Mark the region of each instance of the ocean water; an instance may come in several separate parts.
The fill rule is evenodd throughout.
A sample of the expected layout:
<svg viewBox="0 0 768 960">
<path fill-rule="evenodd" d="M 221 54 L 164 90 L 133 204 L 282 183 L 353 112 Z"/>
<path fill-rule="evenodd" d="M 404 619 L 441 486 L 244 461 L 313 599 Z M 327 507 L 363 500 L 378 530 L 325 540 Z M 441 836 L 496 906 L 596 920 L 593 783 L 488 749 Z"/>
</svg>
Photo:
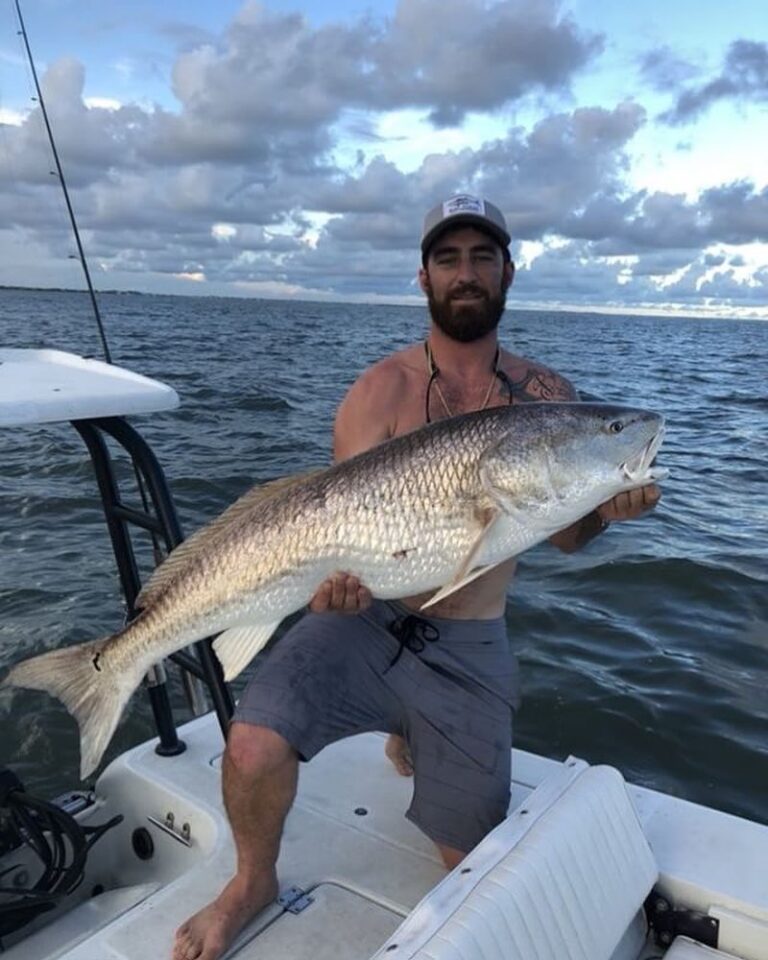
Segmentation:
<svg viewBox="0 0 768 960">
<path fill-rule="evenodd" d="M 558 759 L 571 754 L 619 766 L 629 780 L 768 823 L 768 323 L 517 311 L 512 303 L 503 322 L 502 340 L 509 348 L 547 363 L 592 394 L 661 411 L 668 419 L 668 433 L 659 461 L 671 470 L 659 509 L 641 520 L 616 525 L 577 555 L 566 556 L 545 544 L 526 554 L 506 605 L 510 638 L 520 656 L 525 700 L 516 725 L 516 745 Z M 254 483 L 329 462 L 332 415 L 346 388 L 366 365 L 425 334 L 426 314 L 418 308 L 105 294 L 100 300 L 115 361 L 173 385 L 183 400 L 177 412 L 133 418 L 163 463 L 187 533 L 211 518 Z M 0 431 L 0 667 L 43 650 L 113 632 L 123 621 L 111 552 L 85 448 L 68 424 Z M 76 725 L 58 703 L 42 693 L 0 691 L 0 766 L 11 766 L 31 791 L 52 795 L 79 784 Z M 100 347 L 84 294 L 0 290 L 0 341 L 3 346 L 50 346 L 98 356 Z M 153 735 L 149 709 L 142 694 L 135 694 L 107 756 Z M 175 675 L 171 692 L 180 721 L 188 716 Z"/>
</svg>

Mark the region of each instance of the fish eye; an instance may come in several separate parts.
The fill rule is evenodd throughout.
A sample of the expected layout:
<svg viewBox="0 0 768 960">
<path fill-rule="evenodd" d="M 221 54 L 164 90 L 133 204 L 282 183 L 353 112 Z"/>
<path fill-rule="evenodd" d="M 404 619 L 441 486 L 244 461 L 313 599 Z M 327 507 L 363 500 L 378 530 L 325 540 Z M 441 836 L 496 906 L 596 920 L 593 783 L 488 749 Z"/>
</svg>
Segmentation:
<svg viewBox="0 0 768 960">
<path fill-rule="evenodd" d="M 623 431 L 624 425 L 619 419 L 608 424 L 608 430 L 610 433 L 617 434 Z"/>
</svg>

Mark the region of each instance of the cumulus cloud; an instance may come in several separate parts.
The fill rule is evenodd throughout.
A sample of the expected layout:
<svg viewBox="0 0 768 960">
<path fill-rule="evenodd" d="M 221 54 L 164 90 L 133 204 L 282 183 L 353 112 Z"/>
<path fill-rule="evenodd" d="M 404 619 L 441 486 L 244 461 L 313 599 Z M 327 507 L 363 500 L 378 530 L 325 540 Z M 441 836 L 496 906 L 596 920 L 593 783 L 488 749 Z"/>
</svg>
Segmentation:
<svg viewBox="0 0 768 960">
<path fill-rule="evenodd" d="M 600 303 L 605 305 L 651 307 L 660 301 L 695 311 L 711 305 L 727 303 L 747 310 L 763 307 L 768 290 L 768 268 L 757 270 L 749 279 L 741 276 L 729 266 L 725 270 L 713 271 L 706 255 L 690 251 L 652 251 L 629 257 L 599 256 L 591 243 L 576 240 L 545 249 L 529 268 L 519 271 L 512 298 L 519 296 L 534 302 L 549 303 L 560 301 L 568 304 L 588 306 Z"/>
<path fill-rule="evenodd" d="M 116 168 L 146 164 L 180 165 L 190 160 L 232 164 L 277 163 L 308 172 L 321 163 L 334 143 L 334 125 L 352 111 L 385 111 L 413 107 L 426 110 L 435 124 L 459 124 L 469 111 L 495 111 L 531 93 L 565 93 L 575 73 L 600 51 L 602 38 L 581 31 L 554 0 L 525 3 L 520 0 L 400 0 L 393 16 L 378 22 L 369 18 L 314 28 L 302 15 L 277 13 L 258 3 L 247 3 L 219 39 L 171 25 L 176 34 L 184 35 L 185 47 L 172 68 L 172 86 L 180 109 L 145 111 L 136 106 L 109 111 L 88 109 L 83 101 L 84 69 L 77 61 L 62 59 L 49 67 L 42 86 L 62 150 L 68 158 L 73 180 L 88 176 L 87 167 Z M 15 176 L 23 172 L 31 144 L 17 138 Z M 39 124 L 32 115 L 29 129 L 38 136 Z"/>
<path fill-rule="evenodd" d="M 137 154 L 148 130 L 150 115 L 137 106 L 87 105 L 83 98 L 85 71 L 81 63 L 71 58 L 61 58 L 50 65 L 41 78 L 41 86 L 50 120 L 55 131 L 58 152 L 66 161 L 67 180 L 75 188 L 101 181 L 107 171 L 135 167 Z M 41 111 L 38 107 L 25 116 L 20 124 L 8 130 L 0 157 L 0 184 L 37 184 L 49 182 L 53 163 L 45 132 Z"/>
<path fill-rule="evenodd" d="M 302 129 L 334 122 L 342 111 L 353 107 L 374 110 L 390 110 L 416 106 L 428 109 L 435 125 L 458 124 L 469 110 L 494 110 L 533 91 L 567 90 L 571 77 L 602 49 L 602 38 L 582 32 L 571 18 L 561 15 L 559 2 L 549 0 L 523 4 L 522 0 L 400 0 L 393 17 L 378 22 L 368 17 L 349 24 L 333 24 L 313 29 L 302 15 L 273 13 L 259 3 L 248 3 L 233 22 L 219 45 L 206 44 L 179 57 L 173 72 L 174 88 L 187 124 L 232 123 L 243 136 L 242 128 Z"/>
<path fill-rule="evenodd" d="M 757 190 L 752 183 L 743 181 L 708 189 L 693 201 L 680 194 L 671 194 L 659 191 L 649 194 L 642 190 L 624 198 L 598 196 L 583 210 L 568 218 L 563 232 L 567 235 L 593 240 L 599 253 L 606 255 L 627 255 L 657 249 L 695 250 L 716 242 L 739 244 L 768 241 L 768 188 Z"/>
<path fill-rule="evenodd" d="M 436 126 L 457 124 L 469 110 L 492 110 L 535 89 L 552 90 L 567 86 L 573 74 L 602 49 L 602 38 L 583 34 L 571 18 L 560 16 L 560 4 L 549 0 L 536 4 L 521 2 L 484 3 L 480 0 L 401 0 L 394 17 L 374 47 L 367 76 L 376 80 L 367 90 L 369 107 L 391 109 L 398 105 L 430 107 L 430 117 Z"/>
<path fill-rule="evenodd" d="M 661 115 L 660 120 L 671 125 L 680 125 L 690 122 L 714 104 L 725 99 L 736 99 L 741 101 L 764 102 L 768 99 L 768 43 L 741 39 L 732 43 L 729 47 L 720 73 L 702 85 L 687 88 L 679 96 L 673 108 Z"/>
<path fill-rule="evenodd" d="M 201 42 L 179 55 L 172 72 L 173 91 L 181 107 L 177 113 L 155 109 L 143 142 L 145 155 L 154 162 L 177 163 L 192 153 L 200 160 L 235 163 L 276 157 L 285 162 L 303 157 L 309 167 L 332 146 L 332 127 L 351 111 L 386 111 L 412 107 L 426 109 L 435 125 L 459 124 L 470 111 L 495 111 L 531 93 L 567 91 L 574 74 L 599 53 L 603 39 L 580 30 L 554 0 L 526 4 L 519 0 L 400 0 L 393 17 L 378 22 L 369 17 L 348 23 L 313 27 L 302 15 L 273 12 L 258 2 L 246 4 L 219 40 Z"/>
<path fill-rule="evenodd" d="M 427 156 L 418 169 L 407 174 L 380 158 L 372 160 L 362 171 L 355 171 L 322 186 L 316 198 L 320 208 L 335 214 L 321 235 L 319 249 L 333 248 L 344 261 L 353 249 L 362 257 L 369 251 L 412 250 L 408 277 L 412 277 L 416 260 L 415 253 L 424 209 L 459 190 L 469 190 L 493 198 L 503 209 L 516 242 L 564 231 L 571 211 L 588 205 L 595 195 L 619 190 L 626 157 L 622 151 L 646 119 L 643 110 L 635 104 L 619 104 L 614 110 L 584 108 L 546 118 L 529 131 L 514 127 L 505 138 L 481 144 L 476 148 Z"/>
</svg>

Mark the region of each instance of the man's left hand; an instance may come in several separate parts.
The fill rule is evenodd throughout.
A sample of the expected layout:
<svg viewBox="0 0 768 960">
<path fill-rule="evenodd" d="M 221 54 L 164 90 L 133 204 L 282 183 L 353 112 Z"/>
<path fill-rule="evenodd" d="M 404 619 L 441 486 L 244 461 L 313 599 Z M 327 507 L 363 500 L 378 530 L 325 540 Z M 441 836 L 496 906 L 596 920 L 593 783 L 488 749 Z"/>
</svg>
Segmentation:
<svg viewBox="0 0 768 960">
<path fill-rule="evenodd" d="M 609 522 L 634 519 L 641 516 L 655 507 L 661 498 L 661 490 L 657 484 L 650 484 L 643 487 L 621 493 L 598 507 L 597 512 L 602 520 Z"/>
</svg>

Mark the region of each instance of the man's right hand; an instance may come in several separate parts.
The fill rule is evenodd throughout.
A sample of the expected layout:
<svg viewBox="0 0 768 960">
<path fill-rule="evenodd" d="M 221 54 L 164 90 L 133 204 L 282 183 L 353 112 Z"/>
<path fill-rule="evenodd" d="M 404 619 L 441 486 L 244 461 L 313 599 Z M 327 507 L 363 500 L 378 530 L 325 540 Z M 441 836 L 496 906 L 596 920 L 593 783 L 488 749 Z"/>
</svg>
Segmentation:
<svg viewBox="0 0 768 960">
<path fill-rule="evenodd" d="M 373 598 L 369 590 L 361 584 L 358 578 L 342 572 L 337 572 L 322 583 L 309 603 L 309 609 L 315 613 L 329 612 L 357 614 L 369 607 Z"/>
</svg>

